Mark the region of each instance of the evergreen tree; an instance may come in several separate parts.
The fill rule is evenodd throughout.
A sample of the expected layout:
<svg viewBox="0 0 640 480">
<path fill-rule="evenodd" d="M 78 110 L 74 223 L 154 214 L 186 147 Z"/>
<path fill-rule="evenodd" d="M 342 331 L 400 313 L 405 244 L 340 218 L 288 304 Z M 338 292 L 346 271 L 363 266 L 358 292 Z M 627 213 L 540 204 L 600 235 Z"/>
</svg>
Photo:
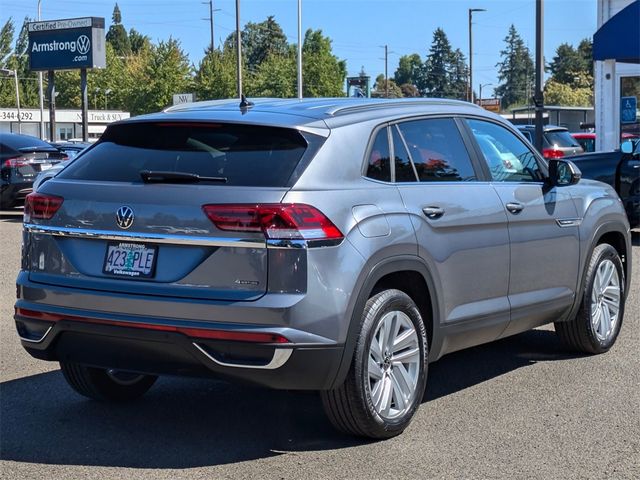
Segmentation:
<svg viewBox="0 0 640 480">
<path fill-rule="evenodd" d="M 423 67 L 422 80 L 418 83 L 418 87 L 425 94 L 432 97 L 447 98 L 464 98 L 466 86 L 466 75 L 467 69 L 464 56 L 459 49 L 453 51 L 445 32 L 440 27 L 434 31 L 433 41 L 428 55 Z"/>
<path fill-rule="evenodd" d="M 131 54 L 131 45 L 125 27 L 121 24 L 122 16 L 118 4 L 116 3 L 113 11 L 112 18 L 113 23 L 110 27 L 106 35 L 106 41 L 112 45 L 116 54 L 120 56 L 127 56 Z"/>
<path fill-rule="evenodd" d="M 451 55 L 449 76 L 450 80 L 451 97 L 456 99 L 465 100 L 467 96 L 468 80 L 469 72 L 465 57 L 460 49 L 456 49 Z"/>
<path fill-rule="evenodd" d="M 255 71 L 260 64 L 270 55 L 286 55 L 288 51 L 288 44 L 286 36 L 280 26 L 275 20 L 274 16 L 269 16 L 265 21 L 258 23 L 248 22 L 243 29 L 241 35 L 242 45 L 243 63 L 249 72 Z M 235 32 L 232 32 L 225 41 L 223 48 L 235 50 L 236 43 Z"/>
<path fill-rule="evenodd" d="M 557 82 L 569 85 L 574 85 L 576 79 L 584 70 L 584 60 L 580 53 L 576 50 L 570 44 L 562 43 L 558 47 L 549 68 L 553 79 Z"/>
<path fill-rule="evenodd" d="M 414 54 L 406 55 L 400 57 L 398 67 L 394 74 L 394 82 L 399 85 L 410 84 L 417 86 L 422 82 L 421 76 L 422 74 L 423 63 L 419 54 L 415 53 Z"/>
<path fill-rule="evenodd" d="M 5 23 L 0 31 L 0 66 L 4 65 L 8 59 L 9 54 L 11 53 L 14 34 L 15 32 L 15 27 L 11 16 Z"/>
<path fill-rule="evenodd" d="M 140 33 L 133 28 L 131 28 L 128 35 L 131 52 L 133 54 L 139 53 L 143 49 L 151 47 L 151 41 L 149 37 Z"/>
<path fill-rule="evenodd" d="M 505 49 L 501 51 L 502 61 L 497 64 L 498 70 L 498 78 L 501 83 L 495 90 L 496 95 L 502 98 L 502 107 L 506 108 L 513 105 L 526 103 L 529 95 L 533 93 L 534 66 L 528 49 L 512 24 L 507 35 L 504 40 L 506 45 Z"/>
</svg>

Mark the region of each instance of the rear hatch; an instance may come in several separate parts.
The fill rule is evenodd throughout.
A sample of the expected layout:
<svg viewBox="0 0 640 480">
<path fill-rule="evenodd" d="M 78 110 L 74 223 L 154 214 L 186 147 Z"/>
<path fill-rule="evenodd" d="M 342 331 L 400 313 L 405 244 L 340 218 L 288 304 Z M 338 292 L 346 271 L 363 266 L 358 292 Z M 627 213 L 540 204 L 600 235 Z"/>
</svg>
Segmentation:
<svg viewBox="0 0 640 480">
<path fill-rule="evenodd" d="M 567 156 L 580 154 L 584 152 L 584 150 L 576 139 L 565 129 L 550 129 L 544 131 L 545 149 L 562 152 L 563 156 Z"/>
<path fill-rule="evenodd" d="M 101 290 L 183 297 L 241 301 L 259 299 L 267 290 L 268 261 L 265 234 L 237 223 L 234 228 L 216 227 L 204 205 L 222 205 L 243 210 L 259 204 L 279 203 L 314 151 L 309 145 L 320 141 L 318 137 L 286 128 L 219 123 L 149 122 L 132 122 L 111 126 L 99 142 L 53 179 L 43 184 L 25 215 L 25 223 L 32 225 L 29 252 L 30 279 L 36 282 Z M 45 204 L 57 209 L 50 219 Z"/>
<path fill-rule="evenodd" d="M 7 168 L 11 170 L 11 175 L 18 178 L 21 181 L 33 181 L 40 172 L 48 169 L 68 157 L 55 147 L 34 146 L 30 147 L 19 148 L 15 155 L 11 158 L 6 159 L 3 163 L 3 169 Z"/>
</svg>

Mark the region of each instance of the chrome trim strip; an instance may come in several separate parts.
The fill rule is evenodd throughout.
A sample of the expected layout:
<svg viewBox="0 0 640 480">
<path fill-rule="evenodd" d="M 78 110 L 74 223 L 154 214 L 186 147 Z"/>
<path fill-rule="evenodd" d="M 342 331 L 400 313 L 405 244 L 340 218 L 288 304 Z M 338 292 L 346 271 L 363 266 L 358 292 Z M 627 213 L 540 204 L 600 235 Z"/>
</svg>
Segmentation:
<svg viewBox="0 0 640 480">
<path fill-rule="evenodd" d="M 556 222 L 559 227 L 563 228 L 580 226 L 582 222 L 582 218 L 569 218 L 565 219 L 556 219 Z"/>
<path fill-rule="evenodd" d="M 198 246 L 232 247 L 255 248 L 265 248 L 266 245 L 264 241 L 236 238 L 206 237 L 170 234 L 131 232 L 120 232 L 105 230 L 82 229 L 65 227 L 58 227 L 30 224 L 25 224 L 24 227 L 29 233 L 75 238 L 109 240 L 112 241 L 135 241 L 151 243 L 191 245 Z"/>
<path fill-rule="evenodd" d="M 307 248 L 307 240 L 291 239 L 269 239 L 265 242 L 267 243 L 267 248 L 274 249 L 302 249 Z"/>
<path fill-rule="evenodd" d="M 35 344 L 40 343 L 44 340 L 47 335 L 49 334 L 53 327 L 53 325 L 47 329 L 47 330 L 42 337 L 38 340 L 28 339 L 24 337 L 20 336 L 19 337 L 22 341 Z"/>
<path fill-rule="evenodd" d="M 276 348 L 273 356 L 269 363 L 265 365 L 250 365 L 230 363 L 219 361 L 211 355 L 195 342 L 192 344 L 210 360 L 219 365 L 226 367 L 239 368 L 262 369 L 271 370 L 276 369 L 284 365 L 288 360 L 293 352 L 293 348 Z"/>
</svg>

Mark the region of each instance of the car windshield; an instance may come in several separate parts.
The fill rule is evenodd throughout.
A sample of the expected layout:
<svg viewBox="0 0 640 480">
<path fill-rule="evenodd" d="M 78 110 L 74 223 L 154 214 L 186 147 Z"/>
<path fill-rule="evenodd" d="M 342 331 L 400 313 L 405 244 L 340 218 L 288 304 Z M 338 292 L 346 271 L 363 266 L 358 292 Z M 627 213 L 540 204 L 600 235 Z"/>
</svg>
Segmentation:
<svg viewBox="0 0 640 480">
<path fill-rule="evenodd" d="M 141 171 L 162 172 L 174 172 L 205 177 L 224 177 L 227 185 L 276 187 L 286 185 L 307 147 L 306 139 L 297 131 L 292 129 L 248 125 L 210 123 L 188 123 L 165 122 L 161 123 L 131 123 L 111 126 L 104 134 L 99 143 L 85 153 L 61 174 L 59 178 L 100 181 L 131 182 L 142 182 Z"/>
</svg>

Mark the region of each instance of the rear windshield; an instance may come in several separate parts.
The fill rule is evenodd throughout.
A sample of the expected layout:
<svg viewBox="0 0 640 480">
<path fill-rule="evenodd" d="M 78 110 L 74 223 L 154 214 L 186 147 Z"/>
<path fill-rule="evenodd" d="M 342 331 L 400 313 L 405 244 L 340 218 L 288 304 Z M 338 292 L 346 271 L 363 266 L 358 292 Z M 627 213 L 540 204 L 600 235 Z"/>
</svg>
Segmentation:
<svg viewBox="0 0 640 480">
<path fill-rule="evenodd" d="M 544 136 L 548 143 L 553 147 L 563 148 L 576 147 L 580 146 L 575 138 L 573 138 L 569 132 L 565 130 L 553 130 L 545 132 Z"/>
<path fill-rule="evenodd" d="M 108 127 L 99 142 L 86 152 L 60 174 L 59 178 L 99 181 L 130 182 L 141 183 L 140 171 L 182 172 L 207 177 L 224 177 L 228 180 L 223 185 L 276 187 L 286 186 L 307 147 L 307 142 L 298 131 L 284 128 L 244 125 L 204 123 L 130 123 Z"/>
</svg>

